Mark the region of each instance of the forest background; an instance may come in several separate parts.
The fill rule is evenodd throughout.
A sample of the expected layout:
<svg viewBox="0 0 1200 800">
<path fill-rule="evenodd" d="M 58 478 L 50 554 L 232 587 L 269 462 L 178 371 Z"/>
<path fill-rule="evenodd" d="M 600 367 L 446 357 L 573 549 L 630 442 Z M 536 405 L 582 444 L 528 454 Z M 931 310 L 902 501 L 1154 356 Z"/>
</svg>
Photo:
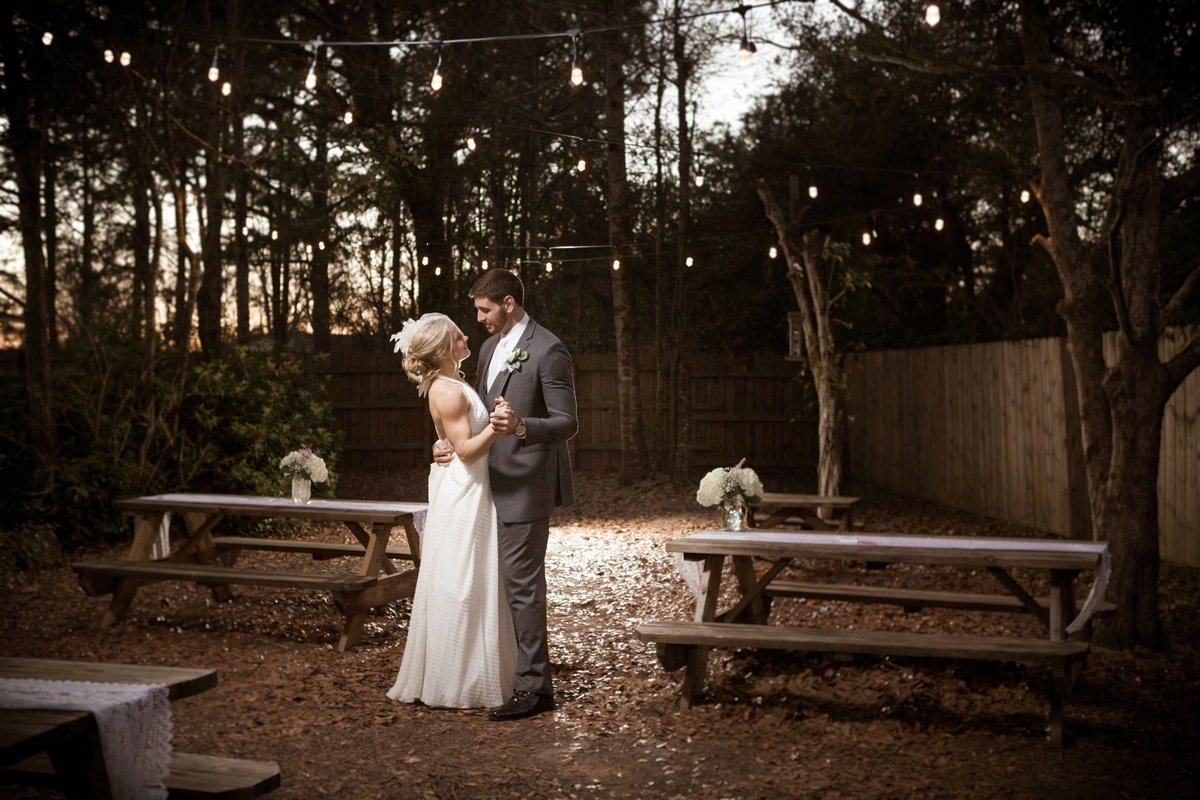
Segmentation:
<svg viewBox="0 0 1200 800">
<path fill-rule="evenodd" d="M 1061 264 L 1063 236 L 1102 256 L 1138 244 L 1128 219 L 1159 211 L 1150 276 L 1120 303 L 1080 294 L 1096 329 L 1135 328 L 1142 305 L 1154 306 L 1154 325 L 1197 323 L 1196 127 L 1195 30 L 1186 9 L 1133 10 L 1119 2 L 954 4 L 931 26 L 923 2 L 778 2 L 729 7 L 707 2 L 261 2 L 20 3 L 2 26 L 5 160 L 0 298 L 7 346 L 22 348 L 2 380 L 3 537 L 15 565 L 36 559 L 39 547 L 123 535 L 110 501 L 117 495 L 180 488 L 276 493 L 279 457 L 302 441 L 336 460 L 337 444 L 321 379 L 309 365 L 347 348 L 382 350 L 403 319 L 433 309 L 470 321 L 469 287 L 488 265 L 515 269 L 526 283 L 531 313 L 576 352 L 618 353 L 623 478 L 660 471 L 688 478 L 687 458 L 645 430 L 635 359 L 651 350 L 666 394 L 683 385 L 691 358 L 787 347 L 799 259 L 786 252 L 790 234 L 820 232 L 818 262 L 828 264 L 827 308 L 839 351 L 1070 334 L 1079 293 Z M 1067 122 L 1061 170 L 1079 233 L 1050 230 L 1060 201 L 1048 192 L 1044 108 L 1030 102 L 1032 24 L 1049 26 L 1055 57 L 1072 44 L 1076 85 L 1055 95 L 1055 112 Z M 708 76 L 741 58 L 752 81 L 780 76 L 743 118 L 705 128 L 695 121 L 722 116 L 700 89 Z M 1128 204 L 1120 189 L 1149 147 L 1155 173 L 1172 186 Z M 769 221 L 757 183 L 762 178 L 788 208 L 792 227 Z M 1131 71 L 1161 88 L 1150 111 L 1140 86 L 1122 82 Z M 1096 87 L 1131 99 L 1096 107 Z M 1153 135 L 1129 135 L 1132 106 Z M 967 68 L 966 54 L 984 52 L 991 63 Z M 1191 346 L 1175 367 L 1183 371 L 1200 350 Z"/>
</svg>

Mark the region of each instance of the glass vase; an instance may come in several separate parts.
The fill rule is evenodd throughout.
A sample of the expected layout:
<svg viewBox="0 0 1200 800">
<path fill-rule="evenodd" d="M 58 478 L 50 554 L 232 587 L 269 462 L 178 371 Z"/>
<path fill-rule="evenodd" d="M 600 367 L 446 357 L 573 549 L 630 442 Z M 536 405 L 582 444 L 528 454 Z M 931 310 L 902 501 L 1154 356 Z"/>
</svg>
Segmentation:
<svg viewBox="0 0 1200 800">
<path fill-rule="evenodd" d="M 309 503 L 311 498 L 311 483 L 310 479 L 300 474 L 295 474 L 292 479 L 291 499 L 296 503 Z"/>
<path fill-rule="evenodd" d="M 723 528 L 729 531 L 743 531 L 747 529 L 746 506 L 740 497 L 721 504 L 720 508 Z"/>
</svg>

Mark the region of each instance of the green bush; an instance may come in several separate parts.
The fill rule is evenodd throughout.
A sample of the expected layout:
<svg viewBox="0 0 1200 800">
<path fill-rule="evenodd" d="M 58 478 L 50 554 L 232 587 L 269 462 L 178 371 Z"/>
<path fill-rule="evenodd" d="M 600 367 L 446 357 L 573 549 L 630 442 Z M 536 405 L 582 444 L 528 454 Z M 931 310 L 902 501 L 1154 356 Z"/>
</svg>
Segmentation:
<svg viewBox="0 0 1200 800">
<path fill-rule="evenodd" d="M 218 358 L 203 359 L 191 353 L 192 363 L 180 371 L 180 353 L 166 349 L 150 360 L 142 343 L 113 336 L 70 347 L 55 361 L 53 395 L 59 444 L 57 462 L 50 469 L 40 469 L 28 442 L 28 414 L 23 383 L 10 376 L 0 383 L 0 468 L 8 481 L 0 497 L 0 548 L 27 539 L 30 530 L 52 529 L 65 548 L 96 541 L 129 539 L 131 524 L 111 506 L 120 496 L 175 491 L 195 491 L 282 496 L 290 492 L 290 478 L 282 473 L 278 462 L 290 451 L 306 444 L 325 459 L 330 471 L 329 481 L 314 486 L 314 495 L 331 495 L 336 487 L 337 437 L 322 375 L 294 356 L 239 347 Z M 29 560 L 13 549 L 8 559 L 0 559 L 0 573 L 21 567 Z"/>
</svg>

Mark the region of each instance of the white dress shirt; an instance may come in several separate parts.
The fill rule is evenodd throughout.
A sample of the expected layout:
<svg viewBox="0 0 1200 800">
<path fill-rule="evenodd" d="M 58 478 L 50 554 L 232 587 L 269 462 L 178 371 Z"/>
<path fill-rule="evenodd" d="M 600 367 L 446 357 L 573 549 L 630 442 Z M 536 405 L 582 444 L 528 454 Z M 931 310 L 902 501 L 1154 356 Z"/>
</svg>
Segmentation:
<svg viewBox="0 0 1200 800">
<path fill-rule="evenodd" d="M 498 341 L 489 365 L 486 387 L 490 389 L 497 377 L 507 366 L 507 360 L 525 332 L 530 318 L 527 313 Z"/>
</svg>

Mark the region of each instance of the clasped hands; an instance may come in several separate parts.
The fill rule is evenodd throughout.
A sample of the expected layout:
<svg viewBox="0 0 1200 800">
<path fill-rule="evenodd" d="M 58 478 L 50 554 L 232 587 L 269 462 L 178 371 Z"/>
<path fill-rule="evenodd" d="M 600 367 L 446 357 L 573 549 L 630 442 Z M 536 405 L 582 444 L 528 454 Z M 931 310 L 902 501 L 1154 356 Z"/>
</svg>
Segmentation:
<svg viewBox="0 0 1200 800">
<path fill-rule="evenodd" d="M 519 419 L 510 404 L 502 396 L 497 398 L 495 406 L 490 414 L 490 423 L 496 436 L 511 435 L 515 433 Z M 439 440 L 433 445 L 433 454 L 434 462 L 442 466 L 447 466 L 453 459 L 455 455 L 454 451 Z"/>
</svg>

